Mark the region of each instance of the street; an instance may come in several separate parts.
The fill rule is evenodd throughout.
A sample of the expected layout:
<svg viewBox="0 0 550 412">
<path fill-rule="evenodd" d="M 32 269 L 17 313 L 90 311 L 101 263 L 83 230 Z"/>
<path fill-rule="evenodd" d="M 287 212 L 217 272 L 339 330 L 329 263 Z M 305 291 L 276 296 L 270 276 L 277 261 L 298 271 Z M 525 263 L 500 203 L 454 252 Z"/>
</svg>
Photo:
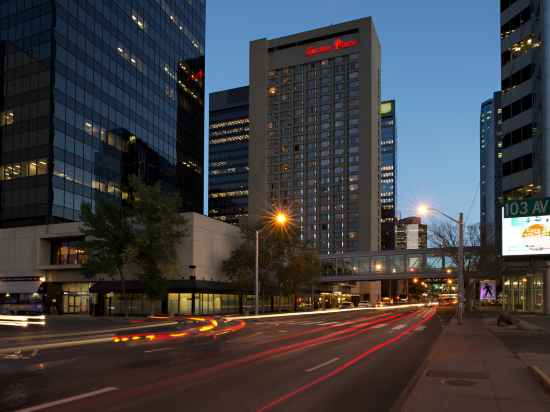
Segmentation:
<svg viewBox="0 0 550 412">
<path fill-rule="evenodd" d="M 0 409 L 29 411 L 45 410 L 68 411 L 141 411 L 177 409 L 195 411 L 301 411 L 305 410 L 326 411 L 366 408 L 370 411 L 385 411 L 390 410 L 425 358 L 433 341 L 439 336 L 443 323 L 450 317 L 450 311 L 438 311 L 434 308 L 410 308 L 406 309 L 345 311 L 338 313 L 221 322 L 214 330 L 178 338 L 185 333 L 173 333 L 174 338 L 155 340 L 143 339 L 116 343 L 112 341 L 73 347 L 63 347 L 1 354 L 0 364 Z"/>
</svg>

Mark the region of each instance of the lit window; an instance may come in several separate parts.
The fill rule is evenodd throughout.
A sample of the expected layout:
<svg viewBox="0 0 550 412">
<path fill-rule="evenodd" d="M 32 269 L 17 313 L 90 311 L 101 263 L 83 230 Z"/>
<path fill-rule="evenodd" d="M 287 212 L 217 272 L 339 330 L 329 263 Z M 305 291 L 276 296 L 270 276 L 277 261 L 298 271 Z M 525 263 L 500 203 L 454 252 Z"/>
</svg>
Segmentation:
<svg viewBox="0 0 550 412">
<path fill-rule="evenodd" d="M 0 114 L 0 126 L 8 126 L 13 124 L 14 122 L 15 117 L 13 112 L 11 111 L 5 111 Z"/>
</svg>

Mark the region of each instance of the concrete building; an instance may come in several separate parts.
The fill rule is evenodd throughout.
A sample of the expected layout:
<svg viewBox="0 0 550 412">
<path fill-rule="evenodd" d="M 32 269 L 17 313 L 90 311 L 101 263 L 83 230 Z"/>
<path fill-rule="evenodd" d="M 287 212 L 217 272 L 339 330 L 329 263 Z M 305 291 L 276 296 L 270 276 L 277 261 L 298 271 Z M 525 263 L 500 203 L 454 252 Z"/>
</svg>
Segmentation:
<svg viewBox="0 0 550 412">
<path fill-rule="evenodd" d="M 364 18 L 275 39 L 259 39 L 250 43 L 250 87 L 249 214 L 254 221 L 277 208 L 289 211 L 304 240 L 315 246 L 325 255 L 347 251 L 370 251 L 378 249 L 380 242 L 379 182 L 380 84 L 380 47 L 377 35 L 371 18 Z"/>
<path fill-rule="evenodd" d="M 248 215 L 248 168 L 249 120 L 249 90 L 248 86 L 210 93 L 209 112 L 209 195 L 208 216 L 230 223 L 237 223 Z"/>
<path fill-rule="evenodd" d="M 497 200 L 499 209 L 507 201 L 550 196 L 550 142 L 549 138 L 550 96 L 547 72 L 550 64 L 550 53 L 547 46 L 550 41 L 550 31 L 548 27 L 550 19 L 550 3 L 542 0 L 502 0 L 500 4 L 501 72 L 500 132 L 497 141 L 497 159 L 501 160 L 502 166 L 497 169 Z M 508 272 L 514 271 L 518 274 L 504 278 L 504 297 L 506 304 L 512 310 L 544 312 L 550 313 L 550 270 L 546 256 L 533 258 L 531 266 L 523 259 L 505 258 L 504 263 Z M 497 237 L 500 230 L 500 221 L 497 216 Z"/>
<path fill-rule="evenodd" d="M 396 225 L 396 250 L 420 249 L 427 248 L 427 225 L 422 223 L 420 217 L 408 217 L 399 220 Z"/>
<path fill-rule="evenodd" d="M 391 250 L 395 249 L 396 198 L 397 166 L 397 137 L 396 114 L 395 99 L 381 102 L 380 113 L 381 123 L 380 160 L 380 193 L 381 215 L 381 250 Z"/>
<path fill-rule="evenodd" d="M 82 238 L 77 222 L 0 229 L 0 307 L 14 304 L 40 302 L 43 294 L 43 302 L 48 313 L 91 313 L 99 315 L 121 314 L 120 295 L 120 281 L 103 276 L 90 279 L 81 271 L 83 254 L 77 243 Z M 168 300 L 153 302 L 155 312 L 180 313 L 204 313 L 239 312 L 239 295 L 229 287 L 222 273 L 222 263 L 242 241 L 240 232 L 237 227 L 189 211 L 186 215 L 189 233 L 177 247 L 178 259 L 178 274 L 168 279 Z M 135 281 L 131 274 L 127 283 L 131 303 L 131 311 L 137 314 L 150 313 L 149 303 L 143 294 L 143 285 Z"/>
</svg>

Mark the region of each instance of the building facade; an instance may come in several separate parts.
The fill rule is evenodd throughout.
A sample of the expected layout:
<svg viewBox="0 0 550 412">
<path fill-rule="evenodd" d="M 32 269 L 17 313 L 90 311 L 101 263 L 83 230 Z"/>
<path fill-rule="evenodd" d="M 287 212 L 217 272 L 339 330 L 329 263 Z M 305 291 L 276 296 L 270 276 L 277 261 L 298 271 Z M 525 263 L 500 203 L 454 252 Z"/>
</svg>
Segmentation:
<svg viewBox="0 0 550 412">
<path fill-rule="evenodd" d="M 409 217 L 398 220 L 395 231 L 396 234 L 396 250 L 422 249 L 427 248 L 427 225 L 422 223 L 420 217 Z"/>
<path fill-rule="evenodd" d="M 492 98 L 485 101 L 481 104 L 480 121 L 480 228 L 481 244 L 488 247 L 497 247 L 497 219 L 501 219 L 497 212 L 497 176 L 497 164 L 500 164 L 500 159 L 497 159 L 497 131 L 499 127 L 499 115 L 500 93 L 496 92 Z"/>
<path fill-rule="evenodd" d="M 124 196 L 126 173 L 138 174 L 145 169 L 151 179 L 164 177 L 167 189 L 180 191 L 183 200 L 182 209 L 203 212 L 203 193 L 204 49 L 205 5 L 203 0 L 180 3 L 173 0 L 129 1 L 92 1 L 44 0 L 26 1 L 8 0 L 0 4 L 0 17 L 5 24 L 0 34 L 2 62 L 1 75 L 3 95 L 0 99 L 0 199 L 0 226 L 6 227 L 79 220 L 80 204 L 87 202 L 93 205 L 98 197 L 107 196 L 119 199 Z M 134 144 L 141 146 L 131 156 L 139 156 L 127 163 L 129 147 Z M 138 157 L 145 152 L 155 155 Z M 145 163 L 154 158 L 153 165 Z"/>
<path fill-rule="evenodd" d="M 381 250 L 395 250 L 396 197 L 397 147 L 396 113 L 395 100 L 382 101 L 380 108 L 381 126 L 380 155 L 380 187 L 381 221 Z"/>
<path fill-rule="evenodd" d="M 85 255 L 78 242 L 82 239 L 78 222 L 38 225 L 0 229 L 0 311 L 19 307 L 23 304 L 42 304 L 47 313 L 69 314 L 74 313 L 88 313 L 96 315 L 113 315 L 122 314 L 120 282 L 107 276 L 87 278 L 81 269 Z M 239 309 L 239 296 L 242 292 L 231 288 L 223 274 L 222 263 L 242 241 L 240 231 L 237 227 L 191 212 L 184 214 L 189 232 L 176 247 L 178 272 L 167 280 L 167 296 L 152 303 L 144 296 L 143 285 L 133 276 L 131 268 L 128 269 L 127 287 L 130 312 L 137 315 L 155 313 L 237 313 Z"/>
<path fill-rule="evenodd" d="M 249 215 L 255 221 L 277 208 L 288 210 L 300 232 L 303 240 L 318 248 L 322 254 L 377 250 L 380 243 L 380 224 L 378 176 L 379 171 L 380 97 L 380 44 L 371 18 L 365 18 L 275 39 L 260 39 L 250 43 L 250 78 Z"/>
<path fill-rule="evenodd" d="M 248 215 L 248 177 L 249 113 L 249 87 L 246 86 L 227 90 L 211 93 L 209 103 L 209 196 L 208 215 L 213 218 L 235 224 Z"/>
<path fill-rule="evenodd" d="M 550 41 L 550 31 L 547 26 L 550 19 L 550 4 L 542 0 L 500 0 L 501 76 L 500 128 L 497 139 L 497 161 L 499 158 L 502 166 L 497 166 L 497 237 L 501 229 L 500 208 L 507 201 L 550 196 L 550 154 L 549 125 L 550 96 L 547 71 L 550 66 L 550 53 L 547 46 Z M 504 282 L 503 300 L 510 309 L 528 311 L 543 311 L 550 314 L 550 273 L 546 258 L 535 258 L 531 264 L 524 259 L 506 258 L 502 261 L 508 272 L 513 271 L 519 274 L 516 278 L 507 276 Z M 520 308 L 509 302 L 517 301 L 528 302 L 528 296 L 540 296 L 532 301 L 534 304 Z"/>
</svg>

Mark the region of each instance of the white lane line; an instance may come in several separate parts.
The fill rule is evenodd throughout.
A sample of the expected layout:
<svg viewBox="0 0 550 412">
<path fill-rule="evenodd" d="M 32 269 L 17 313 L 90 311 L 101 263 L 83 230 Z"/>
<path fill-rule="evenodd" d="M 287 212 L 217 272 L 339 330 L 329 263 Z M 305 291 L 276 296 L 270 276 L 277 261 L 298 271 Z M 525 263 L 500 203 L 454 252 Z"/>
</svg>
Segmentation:
<svg viewBox="0 0 550 412">
<path fill-rule="evenodd" d="M 308 373 L 316 370 L 333 363 L 339 360 L 340 358 L 338 357 L 336 357 L 332 359 L 323 363 L 317 365 L 311 368 L 305 370 L 306 373 Z"/>
<path fill-rule="evenodd" d="M 398 330 L 400 330 L 406 327 L 406 324 L 401 324 L 396 326 L 390 329 L 393 331 Z"/>
<path fill-rule="evenodd" d="M 383 324 L 378 324 L 371 327 L 371 329 L 375 329 L 382 328 L 388 325 L 386 324 L 388 323 L 381 323 Z"/>
<path fill-rule="evenodd" d="M 336 321 L 332 322 L 328 322 L 318 323 L 318 325 L 336 325 L 341 323 L 339 322 L 335 322 Z"/>
<path fill-rule="evenodd" d="M 160 348 L 148 350 L 145 350 L 144 353 L 150 353 L 166 351 L 175 349 L 172 347 L 163 347 L 165 348 Z"/>
<path fill-rule="evenodd" d="M 416 328 L 412 330 L 415 332 L 420 332 L 426 329 L 426 326 L 425 325 L 421 325 Z"/>
<path fill-rule="evenodd" d="M 107 387 L 105 388 L 90 392 L 70 397 L 46 403 L 23 409 L 18 410 L 15 412 L 32 412 L 45 409 L 79 400 L 94 396 L 113 391 L 119 389 L 115 387 Z"/>
</svg>

